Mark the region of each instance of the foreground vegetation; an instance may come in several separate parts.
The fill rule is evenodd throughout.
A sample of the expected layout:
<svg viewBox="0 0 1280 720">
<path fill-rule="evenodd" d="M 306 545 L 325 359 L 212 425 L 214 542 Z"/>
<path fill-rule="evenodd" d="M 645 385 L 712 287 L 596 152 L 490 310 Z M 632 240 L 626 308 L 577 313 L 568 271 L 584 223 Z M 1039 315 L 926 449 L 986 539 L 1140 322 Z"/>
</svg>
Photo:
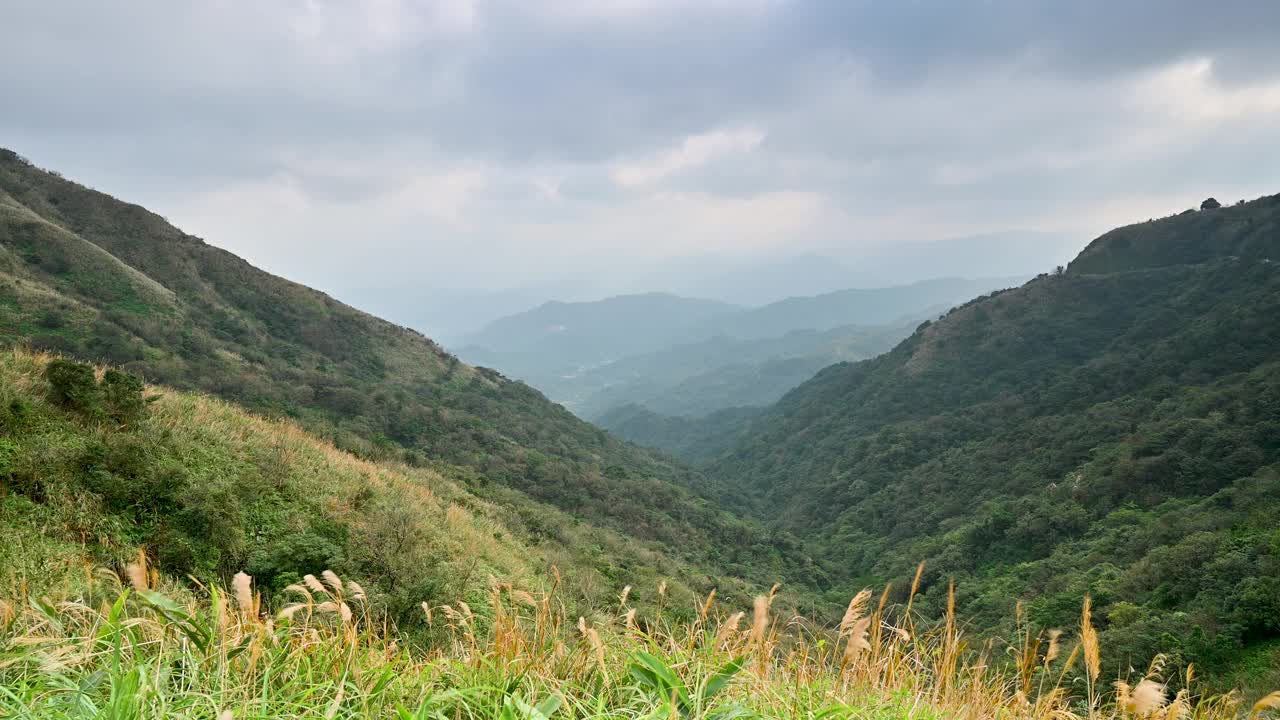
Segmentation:
<svg viewBox="0 0 1280 720">
<path fill-rule="evenodd" d="M 36 597 L 85 591 L 85 565 L 108 567 L 119 573 L 144 546 L 159 573 L 212 585 L 225 583 L 242 570 L 252 573 L 269 601 L 307 573 L 324 568 L 363 579 L 377 598 L 377 609 L 407 632 L 428 635 L 418 604 L 462 600 L 481 611 L 488 600 L 488 576 L 530 583 L 562 574 L 561 599 L 572 607 L 600 604 L 627 584 L 668 584 L 668 599 L 685 608 L 712 587 L 742 603 L 751 597 L 742 580 L 714 577 L 621 534 L 583 522 L 509 488 L 483 499 L 468 490 L 465 469 L 417 467 L 362 459 L 310 435 L 291 422 L 257 417 L 213 397 L 142 384 L 133 376 L 39 353 L 0 352 L 0 596 L 24 592 Z M 633 600 L 648 608 L 657 604 L 656 596 L 637 593 Z"/>
<path fill-rule="evenodd" d="M 112 573 L 96 573 L 81 594 L 58 599 L 22 595 L 0 602 L 0 712 L 11 718 L 352 718 L 545 720 L 549 718 L 965 718 L 1208 720 L 1237 717 L 1250 706 L 1237 694 L 1199 695 L 1191 668 L 1175 676 L 1158 657 L 1148 670 L 1104 678 L 1105 648 L 1099 646 L 1087 599 L 1073 638 L 1059 631 L 1036 632 L 1018 616 L 1009 644 L 973 646 L 952 612 L 930 625 L 910 608 L 887 605 L 888 588 L 876 604 L 869 590 L 854 596 L 839 627 L 826 630 L 773 611 L 771 595 L 756 597 L 752 612 L 720 608 L 713 594 L 697 606 L 691 620 L 672 623 L 662 609 L 639 615 L 625 591 L 614 606 L 574 620 L 551 587 L 543 593 L 491 581 L 489 608 L 483 616 L 461 601 L 436 606 L 422 602 L 422 615 L 447 633 L 441 642 L 428 646 L 405 641 L 390 630 L 363 586 L 327 571 L 289 586 L 290 603 L 267 608 L 248 575 L 237 574 L 230 588 L 162 589 L 143 561 L 128 566 L 129 589 Z M 1254 703 L 1253 714 L 1271 713 L 1280 703 L 1280 692 Z"/>
</svg>

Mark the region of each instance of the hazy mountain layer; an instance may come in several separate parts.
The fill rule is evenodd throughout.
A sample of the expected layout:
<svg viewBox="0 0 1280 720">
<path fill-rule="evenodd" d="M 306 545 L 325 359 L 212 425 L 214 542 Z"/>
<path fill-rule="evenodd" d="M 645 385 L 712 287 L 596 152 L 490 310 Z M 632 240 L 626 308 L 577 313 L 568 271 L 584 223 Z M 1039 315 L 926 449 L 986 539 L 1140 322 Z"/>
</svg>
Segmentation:
<svg viewBox="0 0 1280 720">
<path fill-rule="evenodd" d="M 757 308 L 735 308 L 717 303 L 659 294 L 627 296 L 589 303 L 551 303 L 491 324 L 460 352 L 464 358 L 525 380 L 585 418 L 594 419 L 621 405 L 638 404 L 661 414 L 696 416 L 731 407 L 767 405 L 820 369 L 835 362 L 872 357 L 891 348 L 924 319 L 988 290 L 1015 283 L 1004 279 L 936 279 L 899 287 L 843 291 L 784 300 Z"/>
</svg>

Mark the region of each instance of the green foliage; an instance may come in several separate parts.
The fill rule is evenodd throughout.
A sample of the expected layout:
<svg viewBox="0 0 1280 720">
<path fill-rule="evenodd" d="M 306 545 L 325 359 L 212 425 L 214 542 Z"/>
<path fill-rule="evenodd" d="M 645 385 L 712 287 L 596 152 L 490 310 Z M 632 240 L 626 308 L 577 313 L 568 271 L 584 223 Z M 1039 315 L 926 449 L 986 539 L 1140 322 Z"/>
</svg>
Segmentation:
<svg viewBox="0 0 1280 720">
<path fill-rule="evenodd" d="M 289 425 L 255 418 L 208 398 L 170 391 L 149 404 L 141 401 L 141 383 L 123 373 L 105 373 L 102 385 L 93 384 L 93 367 L 16 352 L 0 358 L 0 542 L 0 593 L 24 586 L 35 592 L 80 582 L 79 564 L 88 562 L 118 569 L 142 547 L 159 571 L 177 577 L 192 575 L 204 582 L 228 580 L 234 573 L 252 568 L 268 596 L 310 573 L 359 571 L 384 593 L 384 609 L 411 628 L 421 623 L 419 601 L 437 598 L 468 598 L 481 608 L 488 576 L 532 577 L 537 551 L 489 528 L 498 526 L 479 501 L 433 471 L 371 465 L 331 449 Z M 101 401 L 98 412 L 148 409 L 127 422 L 84 422 L 84 407 L 56 401 L 55 381 L 75 399 L 106 386 L 129 402 Z M 388 530 L 388 509 L 400 509 L 399 524 Z M 26 570 L 46 561 L 56 570 L 35 573 Z M 568 525 L 567 518 L 553 517 L 553 525 Z M 394 601 L 413 592 L 413 603 Z"/>
<path fill-rule="evenodd" d="M 556 565 L 566 600 L 586 606 L 611 602 L 623 585 L 668 586 L 668 598 L 687 614 L 698 596 L 717 586 L 721 597 L 746 599 L 746 584 L 739 580 L 719 577 L 630 536 L 587 523 L 509 487 L 488 486 L 489 501 L 464 488 L 482 485 L 469 469 L 437 464 L 432 468 L 363 461 L 303 433 L 291 424 L 252 417 L 223 401 L 170 390 L 145 403 L 146 412 L 128 423 L 87 419 L 82 411 L 54 403 L 47 368 L 59 361 L 19 351 L 0 355 L 0 593 L 19 586 L 36 593 L 83 582 L 81 568 L 85 562 L 120 569 L 142 548 L 158 570 L 178 578 L 192 576 L 201 582 L 224 581 L 243 569 L 253 573 L 269 602 L 289 585 L 327 569 L 360 575 L 379 591 L 379 608 L 411 634 L 428 634 L 420 603 L 465 601 L 483 614 L 491 577 L 547 584 Z M 752 536 L 752 527 L 726 516 L 717 544 Z M 617 466 L 609 475 L 621 483 L 628 471 Z M 639 597 L 641 607 L 652 607 L 659 597 Z M 761 558 L 772 550 L 756 546 Z"/>
<path fill-rule="evenodd" d="M 716 698 L 743 668 L 746 657 L 733 658 L 718 670 L 704 678 L 694 687 L 689 687 L 676 672 L 659 658 L 647 652 L 637 650 L 633 655 L 634 661 L 628 670 L 642 689 L 648 692 L 660 706 L 653 715 L 671 717 L 676 710 L 681 717 L 727 718 L 746 714 L 745 709 L 737 705 L 713 709 Z"/>
<path fill-rule="evenodd" d="M 119 424 L 127 424 L 135 422 L 142 417 L 146 407 L 146 402 L 143 396 L 144 384 L 141 377 L 112 368 L 105 371 L 101 380 L 97 380 L 95 368 L 89 364 L 61 358 L 50 361 L 45 370 L 45 376 L 49 383 L 49 396 L 52 402 L 92 419 L 107 418 Z"/>
<path fill-rule="evenodd" d="M 927 560 L 921 606 L 935 610 L 944 603 L 947 578 L 958 580 L 960 609 L 981 628 L 995 628 L 1019 599 L 1037 622 L 1058 626 L 1073 618 L 1075 599 L 1090 592 L 1104 616 L 1103 639 L 1125 663 L 1143 667 L 1157 649 L 1176 648 L 1175 656 L 1210 672 L 1225 673 L 1240 654 L 1279 638 L 1272 598 L 1280 557 L 1271 529 L 1280 506 L 1280 263 L 1280 197 L 1118 229 L 1096 240 L 1066 271 L 959 306 L 879 359 L 830 367 L 746 425 L 745 439 L 720 451 L 709 472 L 723 502 L 767 519 L 801 538 L 844 596 L 851 588 L 890 579 L 903 588 L 920 560 Z"/>
<path fill-rule="evenodd" d="M 109 417 L 118 423 L 125 424 L 137 421 L 145 410 L 146 402 L 143 397 L 144 385 L 142 378 L 132 374 L 111 368 L 104 372 L 100 385 L 104 410 Z"/>
<path fill-rule="evenodd" d="M 49 394 L 52 401 L 56 404 L 90 416 L 101 412 L 101 394 L 94 368 L 88 364 L 66 359 L 58 359 L 49 363 L 44 374 L 49 382 Z"/>
<path fill-rule="evenodd" d="M 0 344 L 52 350 L 84 360 L 110 363 L 159 385 L 210 393 L 267 416 L 293 418 L 309 431 L 364 459 L 436 468 L 462 479 L 479 498 L 521 506 L 520 516 L 537 516 L 545 505 L 560 512 L 552 526 L 567 524 L 564 514 L 632 544 L 617 543 L 599 569 L 614 591 L 632 580 L 617 571 L 629 564 L 617 554 L 658 553 L 663 567 L 696 568 L 698 583 L 717 584 L 723 543 L 745 537 L 766 552 L 734 569 L 765 585 L 782 578 L 799 584 L 814 579 L 815 565 L 792 544 L 773 543 L 759 523 L 731 516 L 687 489 L 698 484 L 693 474 L 675 463 L 621 441 L 584 422 L 524 384 L 463 364 L 417 332 L 371 317 L 318 292 L 255 269 L 241 259 L 179 231 L 154 214 L 29 166 L 11 153 L 0 153 Z M 90 404 L 118 424 L 135 424 L 141 410 L 133 381 L 109 370 Z M 174 564 L 217 565 L 224 551 L 168 528 L 175 537 Z M 212 498 L 184 511 L 193 525 L 214 514 L 220 499 Z M 269 557 L 262 561 L 282 573 L 295 572 Z M 535 543 L 557 541 L 552 535 L 536 535 Z"/>
<path fill-rule="evenodd" d="M 676 417 L 661 415 L 639 405 L 629 404 L 617 407 L 601 416 L 595 421 L 603 428 L 641 446 L 657 448 L 695 466 L 706 462 L 731 447 L 743 434 L 753 419 L 764 413 L 763 409 L 746 407 L 721 410 L 699 418 Z"/>
</svg>

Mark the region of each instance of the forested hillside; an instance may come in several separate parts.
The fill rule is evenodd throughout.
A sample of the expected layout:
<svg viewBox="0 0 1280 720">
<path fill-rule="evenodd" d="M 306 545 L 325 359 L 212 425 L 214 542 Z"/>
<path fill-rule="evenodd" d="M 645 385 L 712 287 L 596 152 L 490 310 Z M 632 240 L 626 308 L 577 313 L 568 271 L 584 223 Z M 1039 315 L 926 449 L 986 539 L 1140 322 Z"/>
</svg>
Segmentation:
<svg viewBox="0 0 1280 720">
<path fill-rule="evenodd" d="M 658 449 L 696 467 L 714 459 L 741 439 L 752 421 L 766 414 L 765 408 L 740 407 L 721 410 L 697 418 L 661 415 L 637 404 L 627 404 L 615 408 L 599 417 L 595 422 L 610 432 L 642 446 Z"/>
<path fill-rule="evenodd" d="M 180 231 L 156 215 L 35 168 L 10 151 L 0 152 L 0 341 L 118 365 L 159 385 L 208 392 L 257 412 L 295 418 L 303 427 L 365 458 L 448 469 L 475 492 L 494 499 L 512 490 L 535 501 L 527 521 L 533 528 L 556 524 L 536 517 L 536 503 L 546 503 L 587 522 L 618 532 L 642 545 L 698 564 L 710 574 L 759 574 L 760 583 L 782 578 L 813 583 L 813 569 L 787 538 L 763 532 L 757 524 L 735 518 L 683 489 L 696 482 L 681 468 L 586 424 L 526 385 L 462 363 L 420 334 L 364 314 L 316 291 L 260 271 L 239 258 Z M 603 568 L 618 558 L 601 558 Z"/>
<path fill-rule="evenodd" d="M 827 368 L 751 423 L 747 438 L 719 457 L 710 473 L 725 489 L 724 501 L 745 507 L 804 538 L 843 589 L 886 578 L 908 579 L 917 562 L 927 559 L 925 602 L 942 603 L 947 578 L 958 578 L 960 606 L 983 626 L 1023 599 L 1038 624 L 1065 624 L 1075 611 L 1070 600 L 1091 592 L 1118 662 L 1143 663 L 1162 643 L 1207 669 L 1271 666 L 1280 647 L 1280 376 L 1280 254 L 1280 195 L 1228 208 L 1211 209 L 1122 228 L 1096 239 L 1064 272 L 1039 277 L 1022 287 L 976 299 L 919 330 L 894 350 L 877 359 Z"/>
</svg>

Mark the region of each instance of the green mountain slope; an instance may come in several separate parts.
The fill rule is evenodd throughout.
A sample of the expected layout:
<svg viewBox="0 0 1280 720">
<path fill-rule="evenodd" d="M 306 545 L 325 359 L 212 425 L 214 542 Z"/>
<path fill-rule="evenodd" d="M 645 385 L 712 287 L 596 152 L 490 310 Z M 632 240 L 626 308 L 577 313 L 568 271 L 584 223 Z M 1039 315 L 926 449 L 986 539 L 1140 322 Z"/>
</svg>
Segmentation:
<svg viewBox="0 0 1280 720">
<path fill-rule="evenodd" d="M 92 402 L 57 402 L 46 374 L 51 357 L 19 351 L 0 353 L 0 584 L 6 593 L 22 587 L 36 595 L 84 580 L 83 565 L 122 569 L 144 547 L 155 565 L 168 574 L 221 581 L 242 570 L 253 573 L 268 593 L 321 571 L 358 572 L 380 590 L 383 601 L 397 617 L 409 617 L 422 599 L 483 598 L 488 575 L 536 583 L 545 571 L 538 552 L 516 540 L 500 518 L 501 508 L 476 498 L 439 471 L 363 461 L 303 433 L 293 423 L 250 416 L 233 405 L 208 397 L 151 387 L 144 411 L 125 420 L 99 416 Z"/>
<path fill-rule="evenodd" d="M 695 563 L 713 573 L 759 574 L 761 584 L 777 579 L 812 580 L 809 564 L 792 545 L 716 508 L 682 488 L 698 483 L 687 471 L 585 423 L 525 385 L 461 362 L 421 335 L 357 311 L 321 293 L 260 271 L 238 258 L 179 231 L 154 214 L 30 166 L 11 151 L 0 152 L 0 343 L 41 348 L 115 364 L 172 388 L 206 391 L 258 412 L 295 417 L 305 428 L 365 457 L 447 469 L 484 497 L 500 498 L 512 491 L 633 539 L 639 546 Z M 754 548 L 750 558 L 740 549 L 726 563 L 726 548 Z"/>
<path fill-rule="evenodd" d="M 1280 416 L 1280 262 L 1280 196 L 1123 228 L 1099 238 L 1062 274 L 1041 276 L 1021 287 L 974 300 L 922 328 L 890 353 L 870 361 L 829 367 L 751 422 L 746 438 L 719 457 L 710 473 L 725 489 L 725 497 L 801 536 L 844 588 L 888 578 L 908 579 L 918 560 L 927 559 L 926 602 L 941 603 L 947 577 L 959 579 L 961 608 L 981 626 L 1007 614 L 1015 601 L 1026 600 L 1034 621 L 1065 626 L 1074 611 L 1068 599 L 1092 592 L 1117 662 L 1145 663 L 1162 632 L 1184 656 L 1221 670 L 1242 652 L 1271 646 L 1280 636 Z"/>
<path fill-rule="evenodd" d="M 765 408 L 741 407 L 729 408 L 694 418 L 659 414 L 637 404 L 628 404 L 616 407 L 600 416 L 595 422 L 608 431 L 639 445 L 660 450 L 696 467 L 713 460 L 742 439 L 750 422 L 765 413 Z"/>
</svg>

